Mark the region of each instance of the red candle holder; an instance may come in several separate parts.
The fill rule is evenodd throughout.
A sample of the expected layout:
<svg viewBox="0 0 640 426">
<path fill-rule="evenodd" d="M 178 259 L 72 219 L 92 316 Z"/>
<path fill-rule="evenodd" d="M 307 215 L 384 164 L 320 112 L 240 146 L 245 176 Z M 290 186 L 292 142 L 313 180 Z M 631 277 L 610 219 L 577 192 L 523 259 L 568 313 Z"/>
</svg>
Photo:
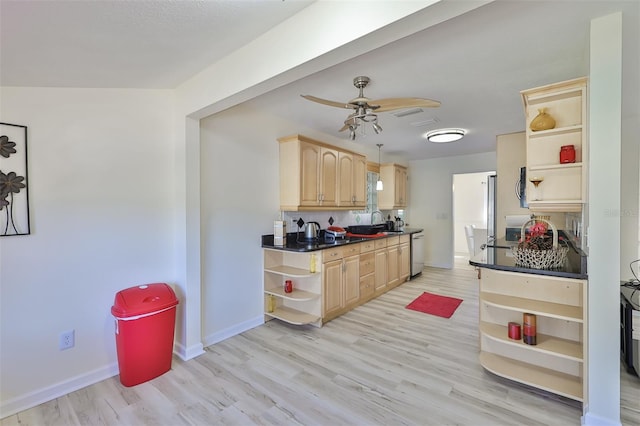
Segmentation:
<svg viewBox="0 0 640 426">
<path fill-rule="evenodd" d="M 568 163 L 575 163 L 576 159 L 576 154 L 574 145 L 566 145 L 561 147 L 560 154 L 560 162 L 561 164 Z"/>
<path fill-rule="evenodd" d="M 519 323 L 515 322 L 509 322 L 508 325 L 508 337 L 511 339 L 516 340 L 520 340 L 521 338 L 521 326 Z"/>
</svg>

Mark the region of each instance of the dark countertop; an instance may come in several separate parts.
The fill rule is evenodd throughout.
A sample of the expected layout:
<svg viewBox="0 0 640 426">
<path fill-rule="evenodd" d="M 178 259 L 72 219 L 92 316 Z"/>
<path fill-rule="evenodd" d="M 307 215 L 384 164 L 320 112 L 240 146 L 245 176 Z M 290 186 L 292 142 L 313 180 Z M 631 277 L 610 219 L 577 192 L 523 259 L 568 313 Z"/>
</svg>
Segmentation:
<svg viewBox="0 0 640 426">
<path fill-rule="evenodd" d="M 408 235 L 424 231 L 420 228 L 411 228 L 405 227 L 403 231 L 398 231 L 386 232 L 385 235 L 373 237 L 357 237 L 337 238 L 335 242 L 331 243 L 319 242 L 308 242 L 303 240 L 303 233 L 300 233 L 300 242 L 295 241 L 298 233 L 288 233 L 286 245 L 280 246 L 273 243 L 274 239 L 272 234 L 262 236 L 262 247 L 286 251 L 303 252 L 307 252 L 327 249 L 339 246 L 363 242 L 364 241 L 385 238 L 402 235 Z"/>
<path fill-rule="evenodd" d="M 469 263 L 474 266 L 484 268 L 514 272 L 571 278 L 578 279 L 587 279 L 587 255 L 586 254 L 568 242 L 569 250 L 565 263 L 562 267 L 555 269 L 532 269 L 515 265 L 515 259 L 511 252 L 511 246 L 517 246 L 517 242 L 500 239 L 487 247 L 474 257 L 470 259 Z"/>
</svg>

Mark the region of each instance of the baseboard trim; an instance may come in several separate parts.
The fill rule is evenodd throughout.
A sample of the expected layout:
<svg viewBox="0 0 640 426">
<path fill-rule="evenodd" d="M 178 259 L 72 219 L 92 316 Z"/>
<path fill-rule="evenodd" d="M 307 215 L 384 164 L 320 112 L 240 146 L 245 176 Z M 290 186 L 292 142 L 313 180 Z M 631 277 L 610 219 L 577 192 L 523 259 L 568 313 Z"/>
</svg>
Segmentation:
<svg viewBox="0 0 640 426">
<path fill-rule="evenodd" d="M 264 324 L 264 315 L 260 315 L 260 316 L 235 325 L 226 329 L 213 333 L 205 337 L 204 342 L 205 347 L 209 346 L 234 336 L 243 332 Z"/>
<path fill-rule="evenodd" d="M 620 426 L 623 424 L 618 420 L 605 418 L 588 412 L 581 417 L 581 424 L 585 426 Z"/>
<path fill-rule="evenodd" d="M 191 346 L 187 348 L 179 342 L 174 342 L 174 354 L 184 361 L 187 361 L 196 357 L 204 353 L 204 347 L 201 342 Z"/>
<path fill-rule="evenodd" d="M 0 419 L 7 417 L 65 395 L 72 392 L 119 374 L 118 363 L 113 363 L 95 370 L 85 373 L 44 388 L 4 401 L 0 405 Z"/>
<path fill-rule="evenodd" d="M 453 267 L 453 265 L 449 263 L 441 264 L 443 263 L 438 263 L 426 262 L 424 266 L 437 268 L 444 269 L 452 269 Z"/>
</svg>

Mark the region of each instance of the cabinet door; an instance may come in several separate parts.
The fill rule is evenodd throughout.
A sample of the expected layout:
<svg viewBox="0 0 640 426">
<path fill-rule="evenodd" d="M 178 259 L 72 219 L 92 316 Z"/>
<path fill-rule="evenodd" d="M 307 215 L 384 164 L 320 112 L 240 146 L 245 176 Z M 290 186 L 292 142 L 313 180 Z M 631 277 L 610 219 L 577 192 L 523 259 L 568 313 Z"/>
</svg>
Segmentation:
<svg viewBox="0 0 640 426">
<path fill-rule="evenodd" d="M 399 282 L 399 246 L 395 246 L 387 248 L 387 266 L 388 264 L 387 273 L 387 285 L 392 287 L 397 285 Z"/>
<path fill-rule="evenodd" d="M 347 153 L 339 152 L 339 167 L 338 169 L 339 173 L 338 180 L 339 194 L 338 194 L 340 206 L 352 206 L 354 198 L 353 187 L 354 164 L 352 155 Z"/>
<path fill-rule="evenodd" d="M 395 196 L 394 202 L 396 206 L 401 207 L 406 206 L 407 198 L 407 170 L 400 167 L 396 167 L 394 172 Z"/>
<path fill-rule="evenodd" d="M 385 288 L 387 284 L 387 249 L 382 249 L 375 252 L 375 290 L 377 291 Z"/>
<path fill-rule="evenodd" d="M 410 244 L 406 243 L 399 246 L 399 274 L 400 282 L 404 282 L 409 277 L 410 273 Z"/>
<path fill-rule="evenodd" d="M 395 164 L 386 164 L 380 166 L 380 176 L 384 185 L 384 189 L 378 192 L 378 207 L 382 210 L 389 210 L 407 207 L 407 185 L 408 173 L 405 167 Z"/>
<path fill-rule="evenodd" d="M 342 286 L 343 264 L 342 259 L 324 263 L 323 272 L 323 317 L 327 317 L 340 310 L 343 305 L 342 291 L 341 290 Z"/>
<path fill-rule="evenodd" d="M 345 306 L 357 303 L 359 296 L 359 288 L 360 284 L 359 275 L 359 271 L 360 255 L 352 256 L 344 259 L 344 268 L 343 283 L 345 299 Z"/>
<path fill-rule="evenodd" d="M 365 276 L 361 277 L 360 282 L 360 301 L 363 302 L 369 300 L 373 295 L 375 291 L 375 274 L 372 273 Z"/>
<path fill-rule="evenodd" d="M 366 206 L 367 186 L 367 164 L 366 157 L 357 155 L 353 155 L 353 185 L 354 203 L 355 207 L 362 207 Z"/>
<path fill-rule="evenodd" d="M 320 170 L 321 148 L 312 144 L 300 142 L 300 162 L 301 172 L 300 177 L 301 181 L 300 192 L 300 204 L 308 206 L 317 205 L 320 203 Z"/>
<path fill-rule="evenodd" d="M 320 183 L 320 197 L 321 205 L 326 206 L 336 206 L 338 202 L 337 194 L 338 190 L 338 152 L 327 148 L 321 148 Z"/>
</svg>

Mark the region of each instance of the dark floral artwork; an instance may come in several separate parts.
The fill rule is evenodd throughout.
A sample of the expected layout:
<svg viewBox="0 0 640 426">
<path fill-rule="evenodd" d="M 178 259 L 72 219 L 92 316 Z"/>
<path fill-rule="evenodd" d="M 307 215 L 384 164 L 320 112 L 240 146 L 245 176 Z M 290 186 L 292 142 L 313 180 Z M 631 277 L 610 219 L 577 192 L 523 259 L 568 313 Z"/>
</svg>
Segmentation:
<svg viewBox="0 0 640 426">
<path fill-rule="evenodd" d="M 27 189 L 27 127 L 8 123 L 0 123 L 0 236 L 25 235 L 30 233 L 28 196 Z"/>
</svg>

